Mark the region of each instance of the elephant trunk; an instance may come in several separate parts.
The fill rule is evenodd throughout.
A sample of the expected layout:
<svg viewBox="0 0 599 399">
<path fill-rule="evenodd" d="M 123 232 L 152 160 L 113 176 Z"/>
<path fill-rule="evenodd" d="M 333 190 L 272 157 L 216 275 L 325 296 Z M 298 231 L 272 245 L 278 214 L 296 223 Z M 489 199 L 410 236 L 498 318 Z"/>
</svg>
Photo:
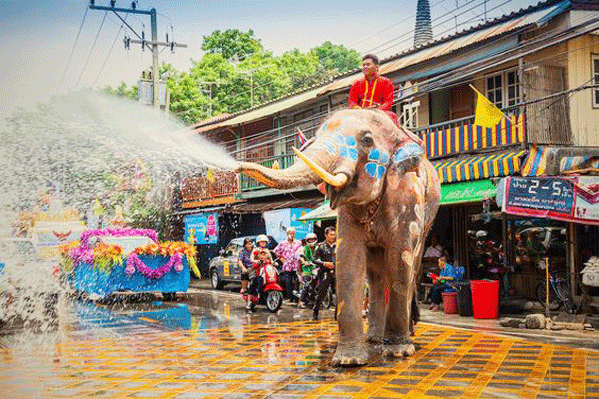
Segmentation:
<svg viewBox="0 0 599 399">
<path fill-rule="evenodd" d="M 311 170 L 305 163 L 300 161 L 295 163 L 291 167 L 281 170 L 268 168 L 258 164 L 249 162 L 240 162 L 237 172 L 241 172 L 268 186 L 280 189 L 284 189 L 305 186 L 311 184 L 319 184 L 322 180 L 318 175 Z"/>
</svg>

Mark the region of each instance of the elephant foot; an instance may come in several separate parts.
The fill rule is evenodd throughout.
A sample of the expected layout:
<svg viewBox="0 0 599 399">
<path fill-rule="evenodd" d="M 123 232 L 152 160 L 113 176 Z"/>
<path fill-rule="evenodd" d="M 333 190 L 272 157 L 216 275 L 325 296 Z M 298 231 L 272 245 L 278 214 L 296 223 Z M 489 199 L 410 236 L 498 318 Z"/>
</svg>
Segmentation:
<svg viewBox="0 0 599 399">
<path fill-rule="evenodd" d="M 382 344 L 383 342 L 383 334 L 371 333 L 370 332 L 367 336 L 367 341 L 372 344 Z"/>
<path fill-rule="evenodd" d="M 368 352 L 366 346 L 362 344 L 358 344 L 356 345 L 350 345 L 338 346 L 334 356 L 333 357 L 332 362 L 334 366 L 341 366 L 345 367 L 358 366 L 365 365 L 368 360 Z"/>
<path fill-rule="evenodd" d="M 416 350 L 415 346 L 411 340 L 407 339 L 400 343 L 390 344 L 386 344 L 382 349 L 382 356 L 387 357 L 408 357 L 414 355 Z"/>
</svg>

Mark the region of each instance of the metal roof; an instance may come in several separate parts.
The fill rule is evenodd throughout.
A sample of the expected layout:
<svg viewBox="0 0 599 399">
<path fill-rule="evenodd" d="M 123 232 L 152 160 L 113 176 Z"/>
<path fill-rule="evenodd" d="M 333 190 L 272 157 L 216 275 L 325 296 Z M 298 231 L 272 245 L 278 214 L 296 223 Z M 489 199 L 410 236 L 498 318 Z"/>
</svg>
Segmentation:
<svg viewBox="0 0 599 399">
<path fill-rule="evenodd" d="M 380 74 L 389 74 L 410 66 L 435 58 L 446 55 L 471 45 L 485 41 L 525 27 L 534 24 L 540 25 L 563 12 L 570 6 L 571 2 L 566 0 L 560 2 L 556 0 L 549 0 L 519 11 L 493 20 L 447 37 L 440 39 L 417 48 L 413 48 L 402 53 L 391 57 L 381 63 Z M 218 127 L 232 126 L 260 119 L 274 114 L 331 92 L 347 88 L 356 80 L 362 77 L 362 71 L 357 69 L 348 75 L 340 76 L 332 82 L 275 100 L 261 106 L 241 112 L 229 119 L 203 127 L 202 131 L 211 130 Z M 436 74 L 442 72 L 438 68 L 430 71 L 429 75 Z M 445 68 L 456 68 L 454 64 L 447 64 Z M 421 73 L 418 78 L 425 76 Z"/>
<path fill-rule="evenodd" d="M 308 101 L 317 97 L 321 87 L 313 89 L 273 102 L 267 104 L 261 107 L 239 115 L 219 124 L 221 126 L 229 126 L 236 125 L 255 120 L 272 115 L 283 110 L 290 108 L 298 104 Z"/>
<path fill-rule="evenodd" d="M 412 49 L 407 51 L 392 61 L 382 63 L 378 71 L 383 75 L 392 73 L 412 65 L 418 64 L 428 60 L 454 52 L 470 45 L 490 39 L 520 28 L 530 25 L 545 22 L 548 16 L 555 16 L 557 12 L 564 10 L 564 3 L 570 4 L 567 0 L 563 2 L 531 13 L 507 20 L 503 22 L 472 31 L 463 35 L 459 34 L 453 40 L 440 39 L 437 44 L 431 43 L 421 50 L 415 51 Z M 357 71 L 356 73 L 333 82 L 327 86 L 323 87 L 319 93 L 321 95 L 344 88 L 349 87 L 356 80 L 362 77 L 361 71 Z"/>
</svg>

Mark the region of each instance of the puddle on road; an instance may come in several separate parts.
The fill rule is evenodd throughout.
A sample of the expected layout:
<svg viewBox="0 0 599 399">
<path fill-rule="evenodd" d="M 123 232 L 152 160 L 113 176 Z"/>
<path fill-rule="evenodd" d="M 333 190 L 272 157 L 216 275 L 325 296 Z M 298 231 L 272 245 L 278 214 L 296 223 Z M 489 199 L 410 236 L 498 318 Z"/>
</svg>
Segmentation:
<svg viewBox="0 0 599 399">
<path fill-rule="evenodd" d="M 218 309 L 203 316 L 194 310 L 195 305 L 150 304 L 139 311 L 120 309 L 118 313 L 90 304 L 79 304 L 78 323 L 71 326 L 65 339 L 55 342 L 52 352 L 24 352 L 17 348 L 0 349 L 0 390 L 28 397 L 66 395 L 75 397 L 94 396 L 123 397 L 309 397 L 329 398 L 366 397 L 481 397 L 502 398 L 520 395 L 546 397 L 583 396 L 585 392 L 599 391 L 599 353 L 430 325 L 419 325 L 415 339 L 419 347 L 414 357 L 405 359 L 383 359 L 377 356 L 365 367 L 350 369 L 334 368 L 330 364 L 337 342 L 337 324 L 333 321 L 274 322 L 268 325 L 244 323 L 223 325 Z"/>
</svg>

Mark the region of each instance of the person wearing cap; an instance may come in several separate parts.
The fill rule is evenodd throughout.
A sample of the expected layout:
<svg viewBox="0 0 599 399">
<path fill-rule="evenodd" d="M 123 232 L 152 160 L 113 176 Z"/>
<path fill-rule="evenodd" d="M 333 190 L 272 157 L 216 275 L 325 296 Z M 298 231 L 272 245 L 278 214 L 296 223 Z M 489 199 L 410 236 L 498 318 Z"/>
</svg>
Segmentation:
<svg viewBox="0 0 599 399">
<path fill-rule="evenodd" d="M 298 284 L 298 280 L 297 273 L 299 269 L 299 250 L 301 249 L 302 245 L 300 241 L 295 239 L 295 229 L 289 226 L 286 230 L 287 238 L 286 240 L 278 244 L 274 251 L 277 256 L 282 262 L 282 266 L 281 281 L 285 290 L 286 299 L 291 302 L 296 302 L 297 300 L 293 293 Z"/>
<path fill-rule="evenodd" d="M 313 270 L 315 266 L 313 262 L 313 255 L 317 242 L 317 236 L 313 233 L 306 234 L 306 244 L 303 248 L 302 254 L 300 256 L 299 261 L 301 265 L 301 276 L 304 283 L 303 283 L 300 295 L 300 300 L 299 307 L 303 309 L 306 308 L 307 297 L 309 292 L 311 281 L 309 282 Z"/>
</svg>

